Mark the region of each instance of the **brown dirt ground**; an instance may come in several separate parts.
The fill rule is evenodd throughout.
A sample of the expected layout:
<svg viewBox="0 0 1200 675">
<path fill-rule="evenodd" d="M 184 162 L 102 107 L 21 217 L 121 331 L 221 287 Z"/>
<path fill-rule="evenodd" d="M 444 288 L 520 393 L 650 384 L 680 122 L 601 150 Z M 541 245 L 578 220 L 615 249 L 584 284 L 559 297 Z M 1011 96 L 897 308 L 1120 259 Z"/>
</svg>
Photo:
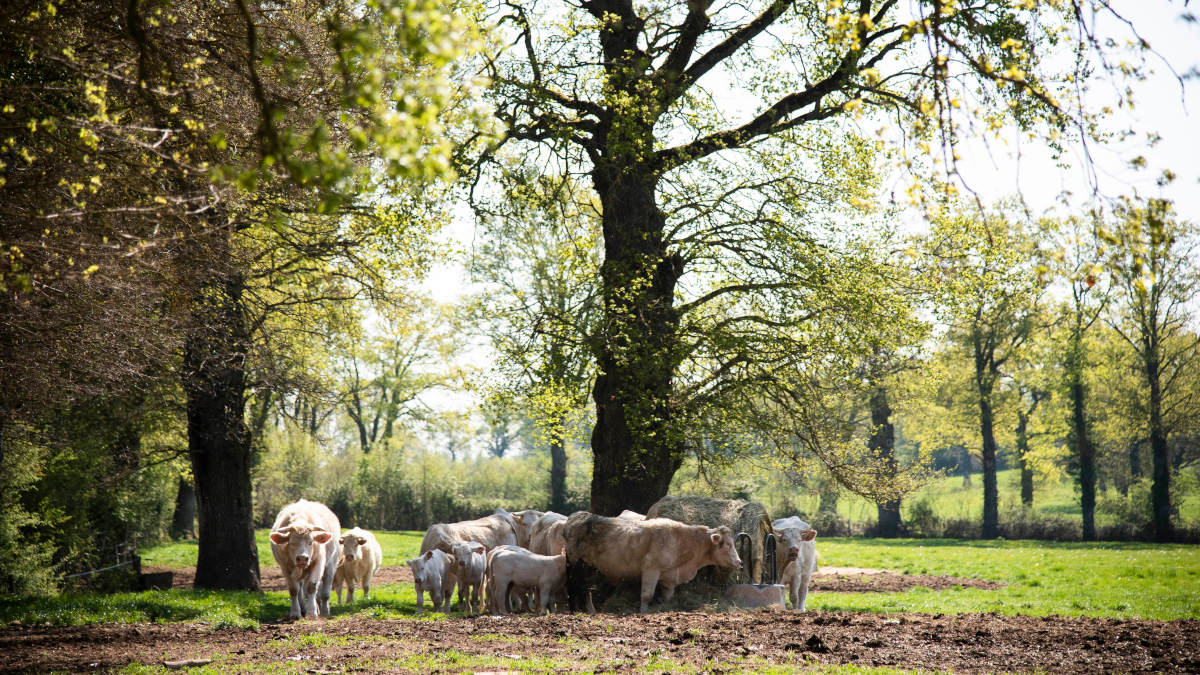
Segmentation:
<svg viewBox="0 0 1200 675">
<path fill-rule="evenodd" d="M 386 671 L 398 668 L 393 659 L 416 654 L 436 655 L 446 649 L 519 662 L 527 658 L 549 658 L 576 663 L 576 670 L 627 671 L 644 666 L 652 654 L 708 672 L 722 672 L 722 667 L 763 668 L 771 664 L 849 664 L 980 672 L 1200 672 L 1200 621 L 1141 621 L 1110 619 L 981 615 L 889 615 L 824 612 L 761 611 L 745 613 L 662 612 L 645 615 L 571 615 L 452 618 L 444 621 L 354 619 L 265 624 L 257 630 L 213 629 L 197 624 L 125 625 L 55 628 L 11 626 L 0 628 L 0 672 L 60 671 L 81 672 L 115 669 L 131 663 L 159 664 L 182 659 L 215 659 L 220 668 L 230 670 L 241 664 L 273 664 L 285 671 L 317 673 Z M 306 647 L 297 638 L 314 633 L 350 638 L 343 645 L 331 640 L 322 647 Z M 456 673 L 464 668 L 447 664 Z"/>
</svg>

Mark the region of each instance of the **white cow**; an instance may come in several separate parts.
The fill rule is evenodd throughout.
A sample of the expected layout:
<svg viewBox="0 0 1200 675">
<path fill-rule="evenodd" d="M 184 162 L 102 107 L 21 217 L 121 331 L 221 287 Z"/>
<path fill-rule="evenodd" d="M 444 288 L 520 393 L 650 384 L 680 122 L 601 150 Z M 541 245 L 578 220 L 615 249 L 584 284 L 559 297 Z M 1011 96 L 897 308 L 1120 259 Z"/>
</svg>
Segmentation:
<svg viewBox="0 0 1200 675">
<path fill-rule="evenodd" d="M 481 602 L 481 589 L 483 582 L 486 564 L 487 547 L 477 542 L 457 542 L 453 548 L 453 556 L 456 561 L 455 576 L 459 591 L 460 602 L 465 596 L 466 611 L 482 611 Z"/>
<path fill-rule="evenodd" d="M 554 593 L 565 584 L 566 564 L 565 552 L 555 556 L 542 556 L 518 547 L 504 546 L 490 553 L 487 568 L 488 606 L 502 615 L 509 611 L 510 591 L 533 590 L 536 594 L 539 613 L 544 613 Z"/>
<path fill-rule="evenodd" d="M 777 519 L 771 524 L 782 544 L 782 549 L 787 552 L 786 562 L 780 577 L 780 582 L 788 587 L 789 597 L 794 610 L 806 611 L 806 600 L 811 577 L 817 568 L 817 554 L 815 548 L 815 538 L 817 533 L 809 524 L 795 516 Z"/>
<path fill-rule="evenodd" d="M 413 572 L 417 601 L 417 614 L 423 613 L 423 591 L 429 591 L 434 611 L 448 611 L 453 589 L 453 568 L 456 563 L 454 557 L 438 549 L 433 549 L 407 562 Z"/>
<path fill-rule="evenodd" d="M 329 597 L 339 558 L 336 534 L 341 531 L 338 517 L 323 504 L 302 499 L 284 507 L 277 516 L 270 535 L 272 553 L 287 580 L 291 602 L 290 618 L 330 616 Z"/>
<path fill-rule="evenodd" d="M 698 525 L 688 525 L 666 518 L 657 518 L 641 521 L 600 516 L 585 512 L 577 512 L 566 521 L 563 530 L 566 555 L 572 564 L 581 561 L 592 566 L 614 583 L 623 580 L 641 579 L 641 598 L 640 611 L 646 612 L 657 586 L 662 585 L 664 603 L 672 599 L 676 585 L 690 581 L 701 567 L 714 564 L 722 567 L 740 568 L 742 563 L 734 547 L 733 534 L 728 527 L 710 528 Z M 582 597 L 571 601 L 582 603 Z"/>
<path fill-rule="evenodd" d="M 372 533 L 360 528 L 355 528 L 343 534 L 339 540 L 342 554 L 333 583 L 333 589 L 341 603 L 343 585 L 347 588 L 347 602 L 354 602 L 354 588 L 356 583 L 362 588 L 364 600 L 369 598 L 371 580 L 382 564 L 382 548 Z"/>
<path fill-rule="evenodd" d="M 520 511 L 512 512 L 516 531 L 517 545 L 526 548 L 530 548 L 530 539 L 533 527 L 544 514 L 544 512 L 530 509 Z"/>
</svg>

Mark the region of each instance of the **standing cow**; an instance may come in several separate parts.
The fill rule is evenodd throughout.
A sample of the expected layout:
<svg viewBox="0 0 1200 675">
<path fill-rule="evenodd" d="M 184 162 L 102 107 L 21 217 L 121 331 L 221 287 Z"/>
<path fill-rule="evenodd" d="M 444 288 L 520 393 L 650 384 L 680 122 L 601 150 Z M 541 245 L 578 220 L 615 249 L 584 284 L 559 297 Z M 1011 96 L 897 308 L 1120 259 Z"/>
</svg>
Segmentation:
<svg viewBox="0 0 1200 675">
<path fill-rule="evenodd" d="M 372 532 L 359 528 L 354 528 L 343 534 L 340 539 L 341 555 L 334 581 L 333 589 L 341 603 L 343 585 L 347 588 L 347 602 L 353 602 L 355 583 L 362 588 L 364 599 L 368 599 L 372 578 L 382 564 L 382 548 Z"/>
<path fill-rule="evenodd" d="M 793 610 L 806 611 L 806 600 L 811 577 L 817 568 L 817 554 L 815 548 L 816 531 L 797 517 L 794 516 L 775 520 L 771 525 L 784 545 L 787 552 L 786 562 L 779 582 L 788 587 L 789 597 Z"/>
<path fill-rule="evenodd" d="M 330 616 L 329 597 L 339 558 L 337 535 L 340 531 L 340 524 L 336 515 L 322 503 L 301 500 L 284 507 L 277 516 L 270 535 L 272 552 L 287 581 L 291 600 L 290 618 Z"/>
<path fill-rule="evenodd" d="M 735 549 L 732 531 L 727 527 L 711 528 L 698 525 L 688 525 L 665 518 L 648 519 L 643 521 L 604 517 L 585 512 L 577 512 L 568 518 L 563 529 L 567 559 L 572 564 L 583 562 L 595 568 L 612 582 L 637 579 L 641 581 L 640 612 L 646 612 L 658 584 L 662 585 L 664 603 L 672 598 L 676 585 L 692 580 L 700 568 L 709 565 L 739 569 L 741 561 Z M 581 606 L 583 598 L 571 597 L 572 606 Z M 572 589 L 569 584 L 568 593 L 577 596 L 579 589 Z"/>
</svg>

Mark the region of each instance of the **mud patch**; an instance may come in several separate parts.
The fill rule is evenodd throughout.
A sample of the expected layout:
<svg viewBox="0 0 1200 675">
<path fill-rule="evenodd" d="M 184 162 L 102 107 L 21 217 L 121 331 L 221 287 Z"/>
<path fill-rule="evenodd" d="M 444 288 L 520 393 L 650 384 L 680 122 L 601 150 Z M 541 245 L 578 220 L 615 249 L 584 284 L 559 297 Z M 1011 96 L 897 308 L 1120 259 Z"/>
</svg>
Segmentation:
<svg viewBox="0 0 1200 675">
<path fill-rule="evenodd" d="M 438 656 L 451 649 L 470 658 L 504 660 L 516 665 L 530 658 L 549 659 L 566 671 L 627 671 L 665 660 L 704 672 L 733 668 L 763 669 L 772 665 L 801 666 L 847 664 L 971 672 L 1200 672 L 1200 656 L 1194 648 L 1200 638 L 1200 620 L 1146 621 L 1111 619 L 982 615 L 900 615 L 811 612 L 762 611 L 747 613 L 662 612 L 645 615 L 556 615 L 540 617 L 468 617 L 440 621 L 348 619 L 262 625 L 258 630 L 214 629 L 194 624 L 114 625 L 62 628 L 8 626 L 0 629 L 0 672 L 94 671 L 188 659 L 213 659 L 214 666 L 228 670 L 243 664 L 273 665 L 300 672 L 464 671 L 464 663 L 439 665 Z"/>
</svg>

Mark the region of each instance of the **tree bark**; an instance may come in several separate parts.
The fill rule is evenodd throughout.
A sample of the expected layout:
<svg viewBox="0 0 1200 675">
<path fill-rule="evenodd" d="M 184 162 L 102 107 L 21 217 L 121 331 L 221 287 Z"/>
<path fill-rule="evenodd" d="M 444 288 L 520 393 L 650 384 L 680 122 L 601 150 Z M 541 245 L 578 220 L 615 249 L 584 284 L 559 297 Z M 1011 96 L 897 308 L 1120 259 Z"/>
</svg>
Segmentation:
<svg viewBox="0 0 1200 675">
<path fill-rule="evenodd" d="M 893 480 L 897 473 L 897 464 L 894 451 L 895 437 L 894 426 L 890 421 L 891 409 L 887 399 L 887 391 L 882 387 L 876 387 L 872 392 L 870 399 L 872 433 L 868 443 L 869 447 L 881 461 L 887 479 Z M 900 499 L 886 499 L 877 503 L 878 522 L 877 527 L 877 536 L 892 538 L 899 536 L 901 523 L 900 512 Z"/>
<path fill-rule="evenodd" d="M 683 441 L 672 425 L 671 397 L 677 360 L 679 318 L 673 305 L 675 286 L 682 271 L 682 258 L 667 251 L 664 239 L 665 220 L 657 206 L 654 193 L 656 177 L 636 173 L 628 162 L 599 165 L 593 172 L 593 180 L 602 201 L 605 260 L 600 271 L 606 328 L 597 348 L 600 373 L 592 390 L 597 416 L 591 439 L 594 461 L 590 508 L 597 514 L 616 517 L 624 508 L 642 512 L 667 493 L 671 479 L 683 460 Z"/>
<path fill-rule="evenodd" d="M 1080 476 L 1082 523 L 1082 537 L 1084 541 L 1092 541 L 1096 540 L 1095 519 L 1096 491 L 1096 471 L 1095 452 L 1088 435 L 1086 419 L 1084 413 L 1085 393 L 1080 372 L 1076 371 L 1071 374 L 1071 381 L 1069 386 L 1072 410 L 1072 430 L 1069 436 L 1080 463 Z"/>
<path fill-rule="evenodd" d="M 179 480 L 176 502 L 172 520 L 171 535 L 173 539 L 188 538 L 195 538 L 196 494 L 191 482 L 181 476 Z"/>
<path fill-rule="evenodd" d="M 192 308 L 196 324 L 185 343 L 183 385 L 187 398 L 188 439 L 194 477 L 198 512 L 198 537 L 199 549 L 195 582 L 197 588 L 260 590 L 260 574 L 253 528 L 251 471 L 252 449 L 250 435 L 244 419 L 246 399 L 246 359 L 249 340 L 246 322 L 241 306 L 242 284 L 239 277 L 232 275 L 211 283 Z"/>
<path fill-rule="evenodd" d="M 1155 539 L 1161 542 L 1172 541 L 1173 531 L 1171 520 L 1169 451 L 1162 415 L 1162 396 L 1156 350 L 1147 350 L 1147 366 L 1146 371 L 1149 387 L 1149 427 L 1153 469 L 1151 492 L 1152 517 Z"/>
<path fill-rule="evenodd" d="M 983 513 L 981 533 L 982 538 L 987 539 L 999 537 L 998 516 L 998 491 L 996 469 L 996 460 L 997 448 L 994 433 L 994 415 L 991 403 L 991 397 L 996 379 L 996 374 L 991 366 L 994 362 L 994 356 L 979 334 L 974 334 L 975 376 L 979 400 L 980 420 L 980 427 L 982 442 L 981 462 L 983 477 Z"/>
<path fill-rule="evenodd" d="M 565 430 L 560 419 L 552 431 L 550 441 L 551 466 L 550 471 L 550 499 L 549 510 L 560 513 L 566 513 L 567 507 L 567 502 L 565 482 L 567 471 L 567 460 L 564 441 L 565 437 Z"/>
<path fill-rule="evenodd" d="M 1032 506 L 1033 502 L 1033 472 L 1027 456 L 1029 452 L 1028 428 L 1029 416 L 1024 409 L 1018 411 L 1018 425 L 1016 431 L 1016 447 L 1020 464 L 1021 496 L 1022 504 L 1027 507 Z"/>
</svg>

